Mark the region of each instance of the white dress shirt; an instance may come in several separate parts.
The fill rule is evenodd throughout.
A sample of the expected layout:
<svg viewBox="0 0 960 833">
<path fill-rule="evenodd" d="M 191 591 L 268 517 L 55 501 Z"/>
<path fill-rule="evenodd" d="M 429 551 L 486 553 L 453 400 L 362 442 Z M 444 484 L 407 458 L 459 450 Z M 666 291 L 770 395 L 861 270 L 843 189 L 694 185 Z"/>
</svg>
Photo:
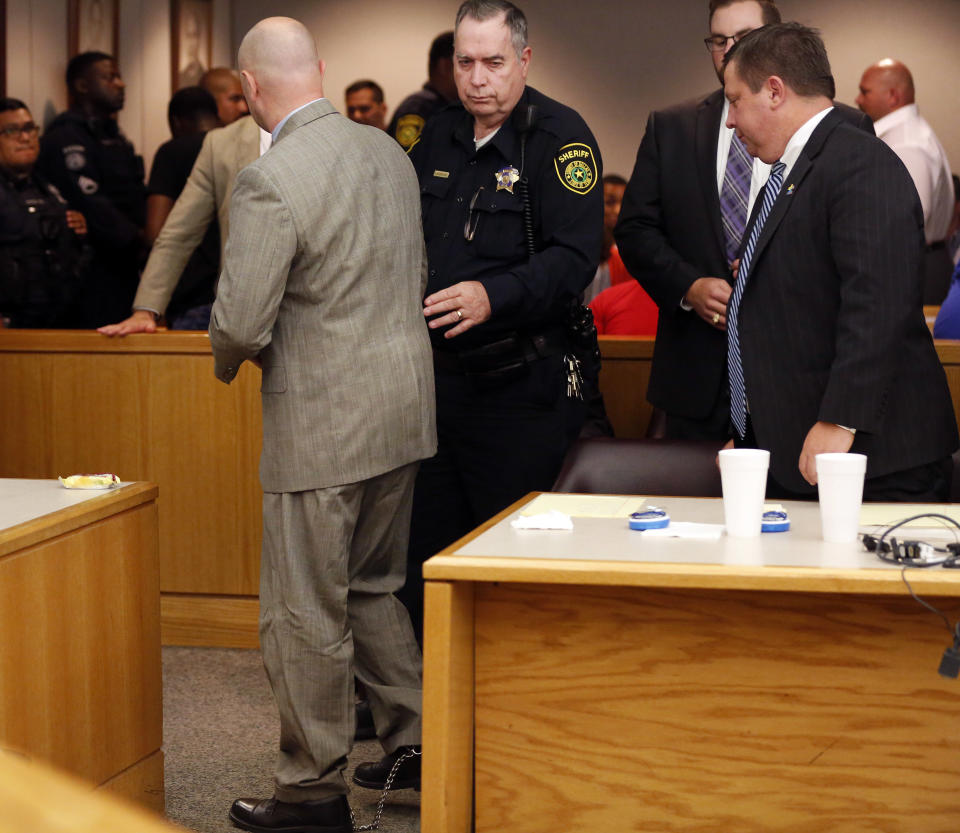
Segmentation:
<svg viewBox="0 0 960 833">
<path fill-rule="evenodd" d="M 920 116 L 916 104 L 909 104 L 890 113 L 873 123 L 876 135 L 895 151 L 907 168 L 916 186 L 923 208 L 926 242 L 930 244 L 944 240 L 953 215 L 954 195 L 950 164 L 942 146 L 928 122 Z"/>
</svg>

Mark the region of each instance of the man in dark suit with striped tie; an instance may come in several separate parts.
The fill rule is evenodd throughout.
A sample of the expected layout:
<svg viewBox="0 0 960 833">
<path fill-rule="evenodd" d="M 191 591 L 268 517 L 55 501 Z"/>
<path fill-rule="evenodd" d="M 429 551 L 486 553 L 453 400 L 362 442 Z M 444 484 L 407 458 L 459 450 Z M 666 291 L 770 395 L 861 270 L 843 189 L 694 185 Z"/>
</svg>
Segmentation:
<svg viewBox="0 0 960 833">
<path fill-rule="evenodd" d="M 731 418 L 737 443 L 771 450 L 769 496 L 800 497 L 814 493 L 816 453 L 859 451 L 868 457 L 865 500 L 941 501 L 948 499 L 952 453 L 958 446 L 957 429 L 945 376 L 924 319 L 921 302 L 924 242 L 921 204 L 907 170 L 885 143 L 851 126 L 833 106 L 834 83 L 823 42 L 814 30 L 792 23 L 765 27 L 747 35 L 727 54 L 723 71 L 728 121 L 751 154 L 772 165 L 771 174 L 747 228 L 736 283 L 726 309 Z"/>
</svg>

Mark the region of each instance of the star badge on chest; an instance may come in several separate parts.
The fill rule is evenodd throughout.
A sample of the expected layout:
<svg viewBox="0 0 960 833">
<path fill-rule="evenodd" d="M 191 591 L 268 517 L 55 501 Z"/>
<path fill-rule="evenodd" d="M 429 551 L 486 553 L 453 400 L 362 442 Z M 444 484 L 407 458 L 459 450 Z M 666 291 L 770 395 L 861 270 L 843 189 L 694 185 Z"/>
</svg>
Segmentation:
<svg viewBox="0 0 960 833">
<path fill-rule="evenodd" d="M 515 168 L 508 166 L 501 169 L 495 173 L 495 177 L 497 184 L 496 191 L 506 190 L 508 193 L 513 194 L 513 186 L 519 179 L 519 171 Z"/>
</svg>

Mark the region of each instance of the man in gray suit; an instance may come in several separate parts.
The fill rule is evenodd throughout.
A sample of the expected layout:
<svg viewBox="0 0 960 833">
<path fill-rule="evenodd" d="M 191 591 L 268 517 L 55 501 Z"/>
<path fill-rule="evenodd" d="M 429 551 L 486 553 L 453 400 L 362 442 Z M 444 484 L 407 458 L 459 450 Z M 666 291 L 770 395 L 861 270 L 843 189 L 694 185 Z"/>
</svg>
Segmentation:
<svg viewBox="0 0 960 833">
<path fill-rule="evenodd" d="M 420 304 L 425 276 L 417 178 L 401 148 L 385 132 L 349 122 L 323 96 L 321 63 L 312 37 L 302 24 L 288 18 L 267 18 L 245 35 L 238 56 L 246 98 L 256 122 L 273 133 L 273 147 L 238 174 L 231 204 L 231 229 L 210 328 L 217 377 L 229 383 L 245 359 L 262 366 L 263 446 L 260 475 L 264 491 L 260 634 L 264 662 L 280 712 L 281 736 L 273 799 L 237 799 L 229 814 L 236 825 L 252 831 L 352 830 L 343 772 L 354 734 L 353 676 L 365 683 L 382 747 L 388 754 L 420 742 L 421 716 L 420 658 L 407 612 L 392 594 L 403 582 L 413 484 L 418 461 L 436 452 L 431 353 Z"/>
</svg>

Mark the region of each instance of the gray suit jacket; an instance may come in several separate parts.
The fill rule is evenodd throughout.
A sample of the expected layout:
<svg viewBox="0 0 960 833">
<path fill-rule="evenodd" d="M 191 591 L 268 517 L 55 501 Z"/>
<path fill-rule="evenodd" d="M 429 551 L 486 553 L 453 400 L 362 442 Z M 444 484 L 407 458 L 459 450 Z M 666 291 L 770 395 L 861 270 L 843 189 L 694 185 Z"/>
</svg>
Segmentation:
<svg viewBox="0 0 960 833">
<path fill-rule="evenodd" d="M 229 234 L 229 206 L 235 178 L 241 169 L 259 157 L 260 130 L 251 117 L 244 117 L 230 125 L 208 132 L 184 189 L 174 205 L 154 245 L 142 276 L 133 305 L 135 309 L 145 309 L 160 313 L 164 312 L 188 260 L 203 238 L 210 223 L 216 217 L 220 227 L 221 251 Z"/>
<path fill-rule="evenodd" d="M 263 448 L 260 479 L 266 492 L 302 491 L 361 481 L 433 454 L 436 449 L 435 410 L 431 351 L 421 301 L 426 276 L 417 177 L 402 149 L 385 132 L 348 121 L 324 98 L 291 115 L 273 148 L 238 174 L 231 208 L 231 230 L 209 329 L 218 378 L 229 383 L 244 360 L 258 356 L 262 359 Z"/>
</svg>

